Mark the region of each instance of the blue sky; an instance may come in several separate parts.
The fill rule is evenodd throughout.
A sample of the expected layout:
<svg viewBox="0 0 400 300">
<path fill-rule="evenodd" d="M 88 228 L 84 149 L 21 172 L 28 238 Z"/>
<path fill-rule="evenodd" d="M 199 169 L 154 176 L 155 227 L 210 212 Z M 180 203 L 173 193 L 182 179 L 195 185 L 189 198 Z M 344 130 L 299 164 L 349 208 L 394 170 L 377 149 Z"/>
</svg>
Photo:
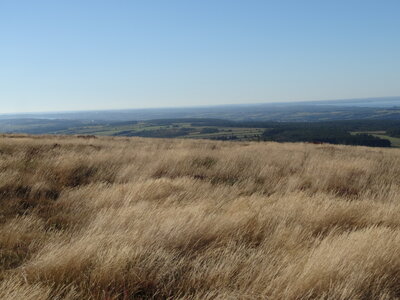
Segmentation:
<svg viewBox="0 0 400 300">
<path fill-rule="evenodd" d="M 400 0 L 391 0 L 280 1 L 232 0 L 125 0 L 80 0 L 36 1 L 0 0 L 0 113 L 16 112 L 183 106 L 350 98 L 400 95 Z"/>
</svg>

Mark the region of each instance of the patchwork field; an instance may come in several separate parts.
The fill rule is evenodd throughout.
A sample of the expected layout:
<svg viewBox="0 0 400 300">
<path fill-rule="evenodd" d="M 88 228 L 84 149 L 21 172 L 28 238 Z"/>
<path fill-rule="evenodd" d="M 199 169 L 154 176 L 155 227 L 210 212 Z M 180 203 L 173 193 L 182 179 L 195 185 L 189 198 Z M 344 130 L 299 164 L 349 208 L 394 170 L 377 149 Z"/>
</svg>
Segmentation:
<svg viewBox="0 0 400 300">
<path fill-rule="evenodd" d="M 398 147 L 400 139 L 400 120 L 353 120 L 349 121 L 343 120 L 324 122 L 271 122 L 237 121 L 218 119 L 183 118 L 179 119 L 158 119 L 143 121 L 120 121 L 44 119 L 0 119 L 0 133 L 9 134 L 83 135 L 163 138 L 206 139 L 226 141 L 240 141 L 244 142 L 263 141 L 286 142 L 306 142 L 319 144 L 323 143 L 347 145 L 378 147 Z"/>
<path fill-rule="evenodd" d="M 0 299 L 40 299 L 314 299 L 400 299 L 400 153 L 398 149 L 263 142 L 231 142 L 185 139 L 157 139 L 143 138 L 3 135 L 0 142 Z"/>
</svg>

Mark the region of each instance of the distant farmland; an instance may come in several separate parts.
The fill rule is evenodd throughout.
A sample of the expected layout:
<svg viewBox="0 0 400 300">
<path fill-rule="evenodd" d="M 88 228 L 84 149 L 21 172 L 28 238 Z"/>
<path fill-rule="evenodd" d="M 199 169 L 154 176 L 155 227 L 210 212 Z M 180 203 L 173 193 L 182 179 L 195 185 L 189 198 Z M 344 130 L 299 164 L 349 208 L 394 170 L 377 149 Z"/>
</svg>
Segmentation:
<svg viewBox="0 0 400 300">
<path fill-rule="evenodd" d="M 185 118 L 181 119 L 159 119 L 144 121 L 93 121 L 71 120 L 22 119 L 10 120 L 0 120 L 0 132 L 9 133 L 76 135 L 115 136 L 163 138 L 204 139 L 238 141 L 265 141 L 288 142 L 306 142 L 319 144 L 323 143 L 380 147 L 395 147 L 399 146 L 400 131 L 400 120 L 363 120 L 311 122 L 293 122 L 237 121 L 218 119 Z"/>
</svg>

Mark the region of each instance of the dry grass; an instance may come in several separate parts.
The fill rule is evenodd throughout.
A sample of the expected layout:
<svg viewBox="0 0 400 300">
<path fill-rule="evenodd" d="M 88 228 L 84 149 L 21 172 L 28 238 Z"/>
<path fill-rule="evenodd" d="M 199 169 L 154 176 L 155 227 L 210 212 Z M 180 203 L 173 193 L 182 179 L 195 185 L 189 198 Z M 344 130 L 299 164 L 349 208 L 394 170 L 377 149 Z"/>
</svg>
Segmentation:
<svg viewBox="0 0 400 300">
<path fill-rule="evenodd" d="M 206 141 L 99 138 L 4 136 L 0 140 L 0 299 L 209 299 L 400 299 L 400 151 L 358 147 L 298 144 L 210 142 Z"/>
</svg>

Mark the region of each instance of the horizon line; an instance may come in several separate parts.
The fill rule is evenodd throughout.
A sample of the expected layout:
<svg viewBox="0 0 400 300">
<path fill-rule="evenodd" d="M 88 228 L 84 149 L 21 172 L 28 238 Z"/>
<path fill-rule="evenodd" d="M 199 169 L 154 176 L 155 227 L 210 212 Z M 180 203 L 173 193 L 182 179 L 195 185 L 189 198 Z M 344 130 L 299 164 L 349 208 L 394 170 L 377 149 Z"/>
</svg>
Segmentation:
<svg viewBox="0 0 400 300">
<path fill-rule="evenodd" d="M 131 111 L 138 110 L 175 109 L 186 109 L 215 107 L 236 106 L 252 106 L 274 104 L 289 104 L 312 103 L 330 102 L 337 101 L 339 102 L 344 101 L 363 101 L 379 99 L 392 99 L 392 98 L 400 100 L 400 95 L 396 96 L 382 96 L 366 97 L 346 98 L 318 100 L 301 100 L 287 101 L 277 102 L 279 101 L 261 102 L 242 103 L 226 104 L 197 105 L 189 106 L 163 106 L 155 107 L 133 108 L 121 108 L 99 109 L 66 110 L 62 110 L 60 111 L 56 110 L 42 111 L 14 112 L 0 113 L 0 116 L 15 115 L 29 115 L 52 114 L 87 113 L 106 112 L 110 112 Z"/>
</svg>

